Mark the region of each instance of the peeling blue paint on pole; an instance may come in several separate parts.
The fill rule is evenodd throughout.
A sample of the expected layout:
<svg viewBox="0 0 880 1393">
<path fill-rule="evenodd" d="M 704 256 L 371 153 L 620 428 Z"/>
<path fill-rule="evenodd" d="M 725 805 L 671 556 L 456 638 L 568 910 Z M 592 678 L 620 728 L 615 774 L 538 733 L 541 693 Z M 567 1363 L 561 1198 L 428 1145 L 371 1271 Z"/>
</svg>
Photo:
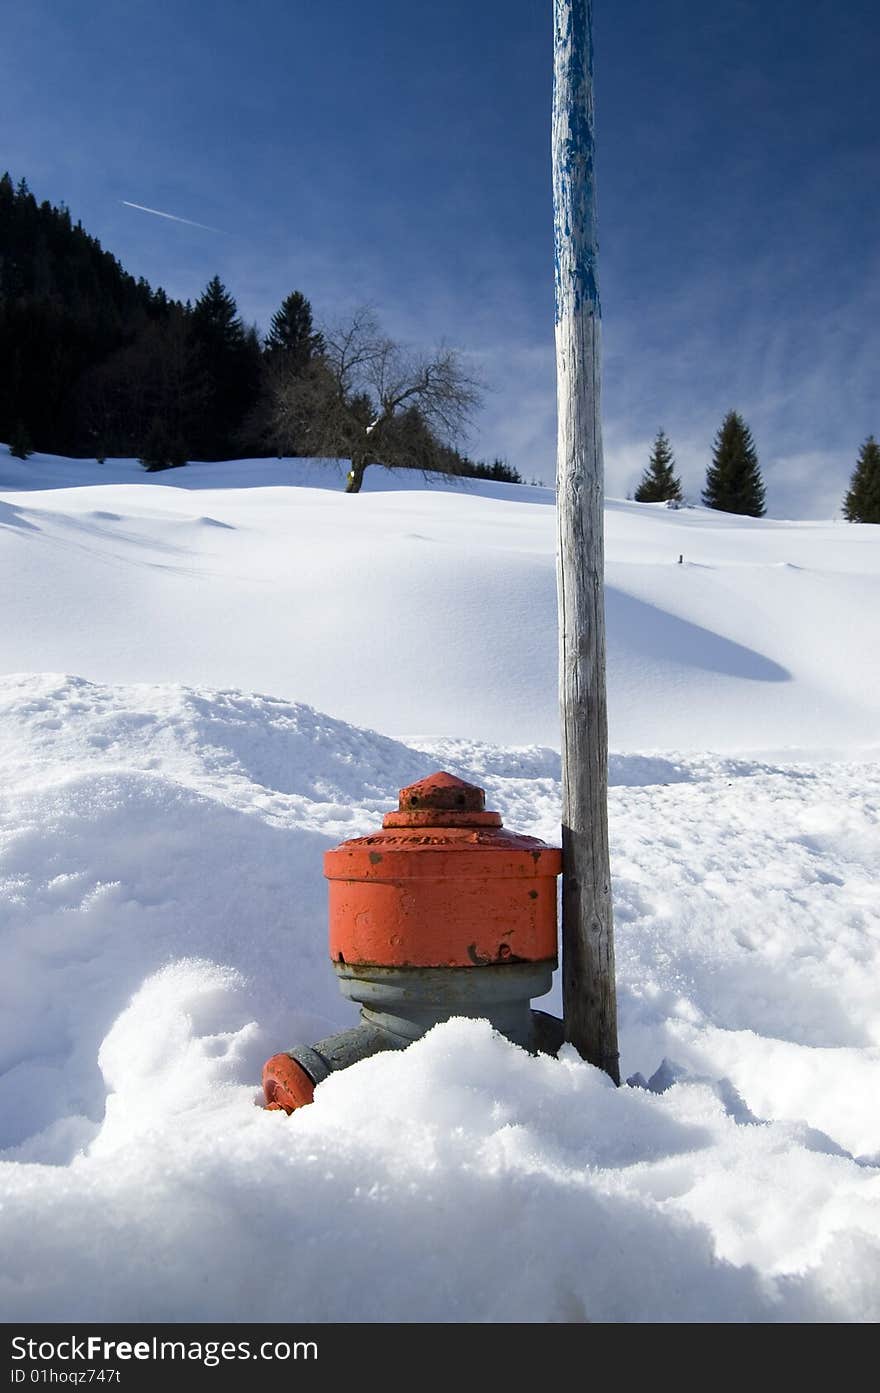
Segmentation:
<svg viewBox="0 0 880 1393">
<path fill-rule="evenodd" d="M 553 117 L 556 321 L 570 311 L 601 314 L 597 280 L 597 222 L 595 198 L 592 12 L 591 0 L 567 0 L 555 4 L 554 52 L 555 56 L 554 107 Z"/>
<path fill-rule="evenodd" d="M 594 168 L 592 5 L 589 0 L 554 0 L 553 164 L 558 428 L 557 477 L 559 636 L 563 793 L 563 869 L 562 944 L 565 1035 L 585 1057 L 619 1082 L 610 869 L 607 816 L 607 729 L 605 667 L 603 476 L 600 400 L 600 311 L 597 276 L 598 247 Z"/>
</svg>

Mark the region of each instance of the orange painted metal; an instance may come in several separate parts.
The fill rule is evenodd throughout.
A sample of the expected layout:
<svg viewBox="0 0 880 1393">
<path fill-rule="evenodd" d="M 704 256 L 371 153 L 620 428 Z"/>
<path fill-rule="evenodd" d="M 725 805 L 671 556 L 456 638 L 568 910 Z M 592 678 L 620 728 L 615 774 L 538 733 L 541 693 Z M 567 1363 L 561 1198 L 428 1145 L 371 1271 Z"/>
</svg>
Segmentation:
<svg viewBox="0 0 880 1393">
<path fill-rule="evenodd" d="M 334 962 L 395 967 L 463 967 L 556 960 L 556 879 L 561 870 L 561 852 L 534 838 L 518 835 L 503 828 L 499 814 L 485 811 L 485 791 L 443 771 L 400 791 L 399 809 L 383 818 L 383 831 L 348 841 L 324 855 L 324 873 L 329 882 L 330 953 Z"/>
<path fill-rule="evenodd" d="M 302 1067 L 286 1053 L 279 1053 L 268 1060 L 263 1069 L 262 1080 L 265 1096 L 267 1100 L 266 1110 L 283 1110 L 289 1114 L 297 1108 L 309 1104 L 313 1101 L 315 1086 L 314 1082 Z"/>
</svg>

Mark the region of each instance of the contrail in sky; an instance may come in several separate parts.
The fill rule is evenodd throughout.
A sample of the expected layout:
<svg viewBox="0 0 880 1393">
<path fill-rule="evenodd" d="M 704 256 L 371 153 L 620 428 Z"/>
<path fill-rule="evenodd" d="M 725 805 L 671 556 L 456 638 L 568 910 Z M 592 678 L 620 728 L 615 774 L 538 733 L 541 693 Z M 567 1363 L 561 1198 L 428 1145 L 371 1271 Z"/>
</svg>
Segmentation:
<svg viewBox="0 0 880 1393">
<path fill-rule="evenodd" d="M 146 212 L 159 217 L 218 233 L 223 231 L 194 221 L 141 205 L 125 200 L 121 200 L 123 205 L 133 209 Z"/>
</svg>

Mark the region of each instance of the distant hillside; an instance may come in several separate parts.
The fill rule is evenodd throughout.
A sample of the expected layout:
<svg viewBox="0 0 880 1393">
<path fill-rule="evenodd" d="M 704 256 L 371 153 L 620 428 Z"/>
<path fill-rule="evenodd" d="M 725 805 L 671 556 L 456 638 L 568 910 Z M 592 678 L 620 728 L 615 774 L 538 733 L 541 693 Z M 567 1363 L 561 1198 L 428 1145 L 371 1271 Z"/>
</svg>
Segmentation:
<svg viewBox="0 0 880 1393">
<path fill-rule="evenodd" d="M 152 469 L 238 457 L 325 454 L 376 463 L 519 482 L 519 475 L 500 459 L 487 466 L 461 455 L 445 426 L 455 415 L 449 394 L 438 404 L 437 376 L 406 384 L 392 408 L 347 368 L 334 375 L 329 342 L 313 328 L 311 303 L 297 290 L 285 298 L 265 339 L 241 320 L 234 298 L 215 275 L 194 303 L 180 304 L 131 275 L 61 207 L 37 201 L 23 178 L 16 186 L 7 172 L 0 179 L 0 437 L 40 452 L 103 459 L 109 456 L 136 458 Z M 438 363 L 450 382 L 454 356 L 449 350 Z M 372 347 L 388 349 L 382 338 Z"/>
<path fill-rule="evenodd" d="M 15 188 L 7 173 L 0 178 L 0 362 L 0 438 L 10 439 L 18 425 L 24 424 L 38 449 L 76 453 L 89 449 L 89 433 L 78 407 L 78 396 L 90 371 L 133 340 L 149 325 L 167 317 L 172 308 L 163 293 L 130 276 L 110 253 L 78 223 L 73 224 L 68 210 L 37 202 L 23 179 Z"/>
</svg>

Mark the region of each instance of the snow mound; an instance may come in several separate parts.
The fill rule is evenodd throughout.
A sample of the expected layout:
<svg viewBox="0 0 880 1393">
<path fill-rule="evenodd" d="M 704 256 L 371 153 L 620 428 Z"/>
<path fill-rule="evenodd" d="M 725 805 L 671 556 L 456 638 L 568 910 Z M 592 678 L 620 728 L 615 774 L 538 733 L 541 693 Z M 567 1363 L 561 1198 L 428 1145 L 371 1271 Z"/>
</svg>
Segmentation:
<svg viewBox="0 0 880 1393">
<path fill-rule="evenodd" d="M 336 461 L 234 461 L 147 474 L 133 461 L 86 462 L 35 457 L 22 464 L 0 453 L 0 575 L 6 602 L 0 645 L 0 672 L 64 669 L 104 683 L 162 683 L 274 693 L 417 744 L 425 737 L 553 748 L 558 747 L 555 528 L 552 490 L 474 480 L 426 482 L 418 471 L 368 470 L 363 494 L 345 495 L 342 466 Z M 612 745 L 628 752 L 711 750 L 742 754 L 822 749 L 860 754 L 878 745 L 875 693 L 880 686 L 876 617 L 880 603 L 880 528 L 842 523 L 793 523 L 733 517 L 697 507 L 676 510 L 609 500 L 606 507 L 609 708 Z"/>
<path fill-rule="evenodd" d="M 312 1106 L 288 1119 L 258 1107 L 259 1067 L 268 1055 L 351 1023 L 327 960 L 323 849 L 375 826 L 402 786 L 442 763 L 480 781 L 510 827 L 557 840 L 559 773 L 552 750 L 457 740 L 422 751 L 286 701 L 228 689 L 114 685 L 46 673 L 1 680 L 0 909 L 0 1243 L 5 1254 L 0 1293 L 6 1319 L 32 1319 L 49 1304 L 59 1320 L 285 1320 L 293 1308 L 303 1320 L 876 1321 L 880 1238 L 880 1126 L 874 1104 L 880 1073 L 880 921 L 872 886 L 880 844 L 880 771 L 864 763 L 791 764 L 682 753 L 613 756 L 610 801 L 623 1069 L 634 1085 L 617 1089 L 567 1049 L 559 1060 L 531 1058 L 479 1022 L 449 1021 L 404 1053 L 377 1057 L 325 1081 Z M 558 1012 L 558 987 L 541 1005 Z"/>
<path fill-rule="evenodd" d="M 365 1321 L 688 1321 L 875 1320 L 880 1310 L 873 1275 L 880 1252 L 877 1177 L 826 1150 L 798 1127 L 738 1125 L 706 1084 L 680 1084 L 661 1097 L 632 1088 L 613 1089 L 606 1077 L 567 1051 L 561 1060 L 534 1059 L 494 1034 L 485 1022 L 450 1021 L 401 1054 L 376 1057 L 324 1082 L 314 1104 L 290 1119 L 254 1108 L 252 1090 L 234 1083 L 253 1028 L 236 1005 L 237 983 L 218 969 L 185 962 L 149 981 L 116 1024 L 101 1053 L 112 1084 L 105 1124 L 89 1155 L 39 1175 L 41 1223 L 33 1228 L 31 1167 L 8 1166 L 0 1225 L 7 1259 L 0 1285 L 7 1318 L 23 1318 L 47 1300 L 58 1319 L 245 1320 Z"/>
</svg>

